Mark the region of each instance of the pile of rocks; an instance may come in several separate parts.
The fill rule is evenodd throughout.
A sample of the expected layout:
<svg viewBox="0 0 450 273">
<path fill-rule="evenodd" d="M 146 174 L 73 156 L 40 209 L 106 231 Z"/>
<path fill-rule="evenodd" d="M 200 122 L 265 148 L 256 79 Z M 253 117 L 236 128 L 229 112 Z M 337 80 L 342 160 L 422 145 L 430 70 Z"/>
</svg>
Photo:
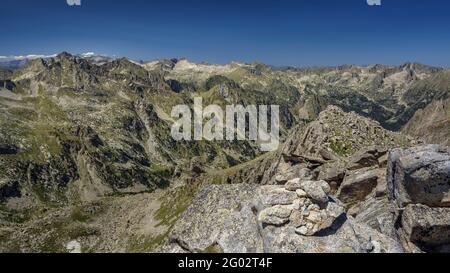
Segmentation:
<svg viewBox="0 0 450 273">
<path fill-rule="evenodd" d="M 330 195 L 331 189 L 326 181 L 313 181 L 294 179 L 283 185 L 273 185 L 261 186 L 244 184 L 230 185 L 215 185 L 205 187 L 191 205 L 176 223 L 169 235 L 166 243 L 156 251 L 161 252 L 201 252 L 216 251 L 228 253 L 284 253 L 353 252 L 402 252 L 402 248 L 397 242 L 364 224 L 359 223 L 346 213 L 344 207 L 340 202 Z"/>
<path fill-rule="evenodd" d="M 311 180 L 326 181 L 331 194 L 333 194 L 351 211 L 352 215 L 356 215 L 358 211 L 358 205 L 362 202 L 369 198 L 386 196 L 387 192 L 386 173 L 386 168 L 388 156 L 387 154 L 388 150 L 382 147 L 375 146 L 362 149 L 351 156 L 346 158 L 342 157 L 327 160 L 325 159 L 315 159 L 310 157 L 304 156 L 302 161 L 298 162 L 292 160 L 292 157 L 285 157 L 278 163 L 276 175 L 274 177 L 274 183 L 283 184 L 296 177 L 303 180 Z"/>
<path fill-rule="evenodd" d="M 326 181 L 302 181 L 299 179 L 295 179 L 288 182 L 284 187 L 274 186 L 263 186 L 260 190 L 263 194 L 263 205 L 269 205 L 269 207 L 262 210 L 257 220 L 263 225 L 272 225 L 276 226 L 288 224 L 294 227 L 297 234 L 308 236 L 312 236 L 323 230 L 330 228 L 337 218 L 345 213 L 345 209 L 329 196 L 331 189 Z"/>
</svg>

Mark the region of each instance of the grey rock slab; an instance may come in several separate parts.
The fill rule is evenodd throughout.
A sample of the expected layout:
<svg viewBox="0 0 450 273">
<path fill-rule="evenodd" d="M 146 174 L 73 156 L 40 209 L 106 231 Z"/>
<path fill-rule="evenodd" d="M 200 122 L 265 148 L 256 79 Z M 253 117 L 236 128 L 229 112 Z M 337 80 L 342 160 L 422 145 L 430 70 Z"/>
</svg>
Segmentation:
<svg viewBox="0 0 450 273">
<path fill-rule="evenodd" d="M 444 245 L 450 245 L 450 208 L 431 208 L 424 205 L 408 205 L 402 215 L 402 227 L 410 241 L 426 247 L 434 247 Z"/>
<path fill-rule="evenodd" d="M 388 163 L 387 178 L 388 190 L 391 200 L 395 200 L 399 207 L 405 207 L 409 204 L 423 204 L 434 207 L 450 206 L 450 148 L 436 145 L 430 145 L 404 149 L 396 149 L 390 152 Z"/>
<path fill-rule="evenodd" d="M 353 204 L 362 201 L 374 190 L 377 185 L 379 169 L 366 169 L 368 168 L 349 172 L 346 176 L 337 194 L 338 199 L 347 204 Z"/>
</svg>

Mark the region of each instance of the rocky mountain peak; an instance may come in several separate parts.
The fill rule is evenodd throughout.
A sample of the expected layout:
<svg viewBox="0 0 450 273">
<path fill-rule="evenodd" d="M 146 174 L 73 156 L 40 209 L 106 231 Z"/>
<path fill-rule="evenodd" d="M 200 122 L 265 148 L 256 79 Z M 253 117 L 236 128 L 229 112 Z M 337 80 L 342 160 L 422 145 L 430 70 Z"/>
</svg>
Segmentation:
<svg viewBox="0 0 450 273">
<path fill-rule="evenodd" d="M 410 142 L 407 138 L 399 134 L 387 131 L 377 122 L 359 115 L 353 112 L 345 112 L 340 108 L 336 106 L 328 106 L 319 116 L 319 118 L 304 128 L 297 128 L 297 133 L 293 133 L 283 149 L 283 153 L 291 155 L 308 155 L 321 158 L 321 154 L 327 153 L 338 157 L 343 156 L 348 156 L 365 147 L 372 146 L 378 146 L 391 147 Z"/>
<path fill-rule="evenodd" d="M 71 54 L 67 52 L 62 52 L 58 54 L 55 58 L 59 60 L 70 59 L 74 58 L 75 57 Z"/>
</svg>

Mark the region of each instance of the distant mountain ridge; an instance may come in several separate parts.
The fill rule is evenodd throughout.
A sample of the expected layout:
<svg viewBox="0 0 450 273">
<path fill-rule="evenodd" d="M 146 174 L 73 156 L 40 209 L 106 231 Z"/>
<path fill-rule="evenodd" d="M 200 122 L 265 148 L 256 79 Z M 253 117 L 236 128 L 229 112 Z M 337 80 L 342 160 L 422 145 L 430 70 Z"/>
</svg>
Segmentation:
<svg viewBox="0 0 450 273">
<path fill-rule="evenodd" d="M 44 55 L 30 54 L 32 55 L 9 56 L 0 56 L 0 68 L 6 69 L 10 69 L 15 70 L 23 67 L 33 60 L 40 59 L 48 59 L 56 57 L 59 54 Z M 101 64 L 108 62 L 113 60 L 115 58 L 97 54 L 90 52 L 85 53 L 74 55 L 82 58 L 89 60 L 94 63 Z"/>
<path fill-rule="evenodd" d="M 436 98 L 446 94 L 449 90 L 437 90 L 445 87 L 447 79 L 448 69 L 434 67 L 416 63 L 406 63 L 399 66 L 381 65 L 379 64 L 366 66 L 346 65 L 330 67 L 292 68 L 294 67 L 278 68 L 259 63 L 248 64 L 235 62 L 224 65 L 218 65 L 202 63 L 192 63 L 185 59 L 156 60 L 147 62 L 130 60 L 122 58 L 148 71 L 161 74 L 168 85 L 177 92 L 202 90 L 208 79 L 217 76 L 223 76 L 237 83 L 240 87 L 257 91 L 268 92 L 292 89 L 302 96 L 299 112 L 303 119 L 314 119 L 321 110 L 328 104 L 334 104 L 348 111 L 355 111 L 362 115 L 370 117 L 378 121 L 385 127 L 392 130 L 400 130 L 414 114 L 419 109 L 423 109 Z M 0 57 L 0 67 L 11 70 L 16 70 L 41 57 L 45 60 L 50 60 L 56 56 L 29 55 L 14 57 Z M 117 60 L 117 58 L 99 55 L 91 52 L 72 56 L 84 60 L 93 65 L 102 66 Z M 417 94 L 426 93 L 428 97 L 418 101 Z M 436 90 L 429 94 L 427 90 Z M 297 94 L 293 94 L 294 100 Z"/>
</svg>

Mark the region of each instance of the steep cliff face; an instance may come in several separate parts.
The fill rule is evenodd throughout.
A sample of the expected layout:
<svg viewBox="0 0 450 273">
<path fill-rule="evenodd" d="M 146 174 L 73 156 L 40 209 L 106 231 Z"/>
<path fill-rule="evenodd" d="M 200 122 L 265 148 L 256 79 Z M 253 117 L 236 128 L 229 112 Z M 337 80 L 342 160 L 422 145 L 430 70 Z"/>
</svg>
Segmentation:
<svg viewBox="0 0 450 273">
<path fill-rule="evenodd" d="M 417 111 L 409 122 L 403 127 L 402 131 L 407 134 L 423 139 L 426 143 L 435 143 L 450 146 L 450 99 L 446 100 L 439 100 L 433 102 L 425 108 Z"/>
<path fill-rule="evenodd" d="M 415 82 L 402 96 L 401 101 L 405 104 L 401 111 L 397 116 L 388 122 L 392 125 L 398 125 L 393 127 L 398 130 L 410 120 L 418 110 L 425 108 L 433 102 L 441 100 L 447 100 L 450 96 L 450 70 L 446 69 L 422 80 Z"/>
</svg>

